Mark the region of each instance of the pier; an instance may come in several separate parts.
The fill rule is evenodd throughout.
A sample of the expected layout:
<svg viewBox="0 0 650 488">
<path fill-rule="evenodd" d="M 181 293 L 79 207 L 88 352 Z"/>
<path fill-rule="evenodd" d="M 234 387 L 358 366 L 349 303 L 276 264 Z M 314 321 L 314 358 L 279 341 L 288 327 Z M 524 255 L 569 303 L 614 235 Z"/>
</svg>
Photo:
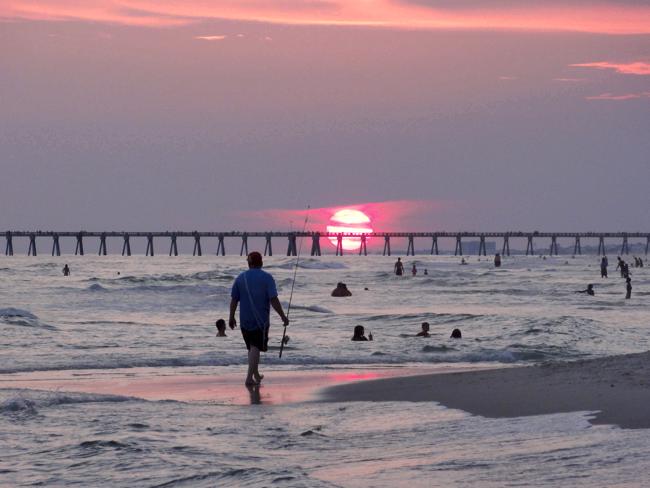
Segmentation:
<svg viewBox="0 0 650 488">
<path fill-rule="evenodd" d="M 479 242 L 478 255 L 487 256 L 486 240 L 498 240 L 502 243 L 501 254 L 509 257 L 511 240 L 518 240 L 526 244 L 526 255 L 542 254 L 559 255 L 557 239 L 569 239 L 573 246 L 573 255 L 582 255 L 582 246 L 585 241 L 598 242 L 598 255 L 604 255 L 606 251 L 605 240 L 617 242 L 621 255 L 629 254 L 629 239 L 636 239 L 645 242 L 645 255 L 650 251 L 650 233 L 632 232 L 615 232 L 603 233 L 595 232 L 577 233 L 555 232 L 376 232 L 364 234 L 350 233 L 304 232 L 208 232 L 190 231 L 138 232 L 92 232 L 84 231 L 68 232 L 46 231 L 5 231 L 5 256 L 13 256 L 15 239 L 28 239 L 27 256 L 37 256 L 37 239 L 51 241 L 51 256 L 61 256 L 60 240 L 64 238 L 72 240 L 75 244 L 75 255 L 84 255 L 89 239 L 97 242 L 97 255 L 107 255 L 107 242 L 109 238 L 122 242 L 122 256 L 131 256 L 131 238 L 143 239 L 146 244 L 145 256 L 155 256 L 154 241 L 161 241 L 169 243 L 169 256 L 178 256 L 178 239 L 183 238 L 193 242 L 193 256 L 202 256 L 205 241 L 209 239 L 216 243 L 216 255 L 226 256 L 226 239 L 235 243 L 240 255 L 247 255 L 249 238 L 264 238 L 264 256 L 273 256 L 272 239 L 283 240 L 286 244 L 286 256 L 296 256 L 298 252 L 298 239 L 305 239 L 310 247 L 310 256 L 322 256 L 321 239 L 327 239 L 336 243 L 335 255 L 340 256 L 344 254 L 343 239 L 352 237 L 359 239 L 360 248 L 347 254 L 367 255 L 367 240 L 372 238 L 383 242 L 383 255 L 391 256 L 391 239 L 401 239 L 407 242 L 405 254 L 413 257 L 416 252 L 415 241 L 426 242 L 426 254 L 439 255 L 439 240 L 447 239 L 455 244 L 454 255 L 463 255 L 463 240 L 472 239 Z"/>
</svg>

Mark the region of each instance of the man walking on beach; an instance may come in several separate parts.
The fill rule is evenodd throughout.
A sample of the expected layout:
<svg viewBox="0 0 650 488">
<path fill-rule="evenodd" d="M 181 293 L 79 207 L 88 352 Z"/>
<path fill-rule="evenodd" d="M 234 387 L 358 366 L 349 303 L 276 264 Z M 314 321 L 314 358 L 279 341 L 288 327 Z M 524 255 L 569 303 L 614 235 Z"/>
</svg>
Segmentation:
<svg viewBox="0 0 650 488">
<path fill-rule="evenodd" d="M 268 348 L 268 334 L 270 326 L 270 305 L 278 314 L 286 327 L 290 322 L 285 314 L 279 299 L 274 279 L 270 274 L 262 270 L 263 263 L 261 253 L 252 251 L 247 258 L 249 269 L 241 274 L 236 278 L 232 287 L 229 324 L 232 330 L 237 325 L 235 313 L 240 302 L 240 321 L 241 331 L 248 350 L 248 371 L 245 383 L 247 386 L 259 384 L 263 377 L 259 372 L 260 351 L 266 352 Z"/>
</svg>

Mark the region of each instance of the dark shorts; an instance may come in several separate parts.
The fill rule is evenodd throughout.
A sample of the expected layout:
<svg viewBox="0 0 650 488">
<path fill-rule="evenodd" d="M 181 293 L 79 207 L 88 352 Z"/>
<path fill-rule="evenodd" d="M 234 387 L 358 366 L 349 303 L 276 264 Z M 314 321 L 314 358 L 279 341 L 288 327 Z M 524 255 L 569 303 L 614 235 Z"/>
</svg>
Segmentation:
<svg viewBox="0 0 650 488">
<path fill-rule="evenodd" d="M 252 345 L 261 351 L 265 353 L 268 349 L 268 329 L 255 329 L 251 330 L 241 329 L 242 334 L 247 348 L 249 351 Z"/>
</svg>

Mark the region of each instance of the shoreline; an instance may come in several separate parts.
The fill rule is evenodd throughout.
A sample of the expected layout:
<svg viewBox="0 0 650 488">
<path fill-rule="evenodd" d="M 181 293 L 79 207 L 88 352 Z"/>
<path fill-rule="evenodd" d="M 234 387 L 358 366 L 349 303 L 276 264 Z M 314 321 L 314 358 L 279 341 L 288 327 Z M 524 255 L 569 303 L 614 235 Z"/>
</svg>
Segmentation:
<svg viewBox="0 0 650 488">
<path fill-rule="evenodd" d="M 413 402 L 437 402 L 449 408 L 459 409 L 474 415 L 492 418 L 506 418 L 582 411 L 595 412 L 589 420 L 592 424 L 611 424 L 630 429 L 650 428 L 650 352 L 583 360 L 564 363 L 547 363 L 539 365 L 465 372 L 456 372 L 381 379 L 334 386 L 322 390 L 318 400 L 326 402 L 348 402 L 359 401 L 382 402 L 404 401 Z"/>
<path fill-rule="evenodd" d="M 379 364 L 375 366 L 364 365 L 355 368 L 348 365 L 336 367 L 305 369 L 300 370 L 264 368 L 265 378 L 259 387 L 248 388 L 244 386 L 245 366 L 229 367 L 217 370 L 213 367 L 143 368 L 38 371 L 6 374 L 0 374 L 0 388 L 21 389 L 74 393 L 85 393 L 115 395 L 154 401 L 167 400 L 189 402 L 200 402 L 227 405 L 243 405 L 258 404 L 277 405 L 312 401 L 317 398 L 320 391 L 332 386 L 391 377 L 409 377 L 424 371 L 430 373 L 443 370 L 465 370 L 469 367 L 430 366 L 393 366 Z"/>
<path fill-rule="evenodd" d="M 266 377 L 260 387 L 247 388 L 243 385 L 244 367 L 232 367 L 218 371 L 213 367 L 187 368 L 131 368 L 127 369 L 43 371 L 0 375 L 0 388 L 120 395 L 154 401 L 166 400 L 231 405 L 247 405 L 254 404 L 277 405 L 308 402 L 436 402 L 446 407 L 489 418 L 508 418 L 571 412 L 594 412 L 588 420 L 593 424 L 612 424 L 624 428 L 650 428 L 650 352 L 590 359 L 563 363 L 547 363 L 529 366 L 487 365 L 384 365 L 351 367 L 347 366 L 306 369 L 265 369 Z"/>
</svg>

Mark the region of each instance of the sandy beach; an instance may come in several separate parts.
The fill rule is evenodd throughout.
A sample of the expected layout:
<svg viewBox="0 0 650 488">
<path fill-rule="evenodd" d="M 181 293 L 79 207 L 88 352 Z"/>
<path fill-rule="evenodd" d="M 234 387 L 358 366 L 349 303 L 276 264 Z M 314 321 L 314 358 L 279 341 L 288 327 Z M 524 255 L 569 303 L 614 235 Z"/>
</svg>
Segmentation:
<svg viewBox="0 0 650 488">
<path fill-rule="evenodd" d="M 415 376 L 383 379 L 336 386 L 326 389 L 321 396 L 322 400 L 334 402 L 368 401 L 377 402 L 401 401 L 414 402 L 438 402 L 450 408 L 460 409 L 475 415 L 494 418 L 529 416 L 577 411 L 595 412 L 590 421 L 594 424 L 614 424 L 624 428 L 650 428 L 650 352 L 641 353 L 565 363 L 552 363 L 536 366 Z"/>
</svg>

